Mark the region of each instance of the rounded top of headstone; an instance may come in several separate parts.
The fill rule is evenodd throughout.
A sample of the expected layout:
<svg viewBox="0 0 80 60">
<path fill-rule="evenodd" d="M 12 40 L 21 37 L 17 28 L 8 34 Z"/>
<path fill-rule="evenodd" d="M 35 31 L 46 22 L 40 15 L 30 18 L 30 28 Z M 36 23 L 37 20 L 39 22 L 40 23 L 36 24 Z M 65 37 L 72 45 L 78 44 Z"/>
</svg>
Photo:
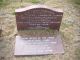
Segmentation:
<svg viewBox="0 0 80 60">
<path fill-rule="evenodd" d="M 59 9 L 55 8 L 51 8 L 44 5 L 31 5 L 31 6 L 23 8 L 16 9 L 15 12 L 23 12 L 31 9 L 38 8 L 42 8 L 49 9 L 53 11 L 59 12 L 63 12 L 63 10 L 58 8 Z"/>
</svg>

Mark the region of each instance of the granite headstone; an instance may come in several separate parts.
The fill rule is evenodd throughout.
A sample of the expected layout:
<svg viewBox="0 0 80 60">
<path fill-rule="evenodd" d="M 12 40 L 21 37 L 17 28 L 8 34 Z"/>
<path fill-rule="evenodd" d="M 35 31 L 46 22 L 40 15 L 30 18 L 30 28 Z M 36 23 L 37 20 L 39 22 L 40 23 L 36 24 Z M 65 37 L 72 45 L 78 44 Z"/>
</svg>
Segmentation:
<svg viewBox="0 0 80 60">
<path fill-rule="evenodd" d="M 38 6 L 33 6 L 19 9 L 16 10 L 16 16 L 17 28 L 18 30 L 31 29 L 45 29 L 50 28 L 55 30 L 59 30 L 60 28 L 60 26 L 63 14 L 63 13 L 64 12 L 59 9 L 54 9 L 56 8 L 52 9 L 45 6 L 37 5 Z"/>
</svg>

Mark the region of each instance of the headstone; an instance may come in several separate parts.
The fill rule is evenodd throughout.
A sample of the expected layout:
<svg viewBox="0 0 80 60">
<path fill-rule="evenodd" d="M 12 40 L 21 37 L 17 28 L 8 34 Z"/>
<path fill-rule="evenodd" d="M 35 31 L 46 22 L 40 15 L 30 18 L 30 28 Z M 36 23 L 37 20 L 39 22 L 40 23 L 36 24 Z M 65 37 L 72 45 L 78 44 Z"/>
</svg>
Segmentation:
<svg viewBox="0 0 80 60">
<path fill-rule="evenodd" d="M 45 29 L 49 28 L 57 30 L 61 29 L 60 28 L 60 26 L 63 14 L 63 11 L 62 11 L 58 9 L 52 9 L 45 6 L 37 5 L 36 6 L 32 6 L 24 8 L 18 9 L 16 11 L 16 16 L 17 28 L 18 30 L 29 29 Z"/>
<path fill-rule="evenodd" d="M 35 29 L 46 29 L 50 28 L 48 29 L 58 30 L 58 35 L 57 33 L 56 37 L 49 36 L 46 38 L 45 36 L 40 38 L 41 37 L 26 37 L 24 38 L 21 36 L 20 35 L 16 36 L 15 49 L 14 55 L 40 55 L 49 54 L 64 53 L 64 51 L 62 43 L 61 37 L 59 33 L 60 26 L 63 14 L 63 11 L 59 9 L 55 9 L 54 7 L 54 9 L 47 7 L 43 5 L 33 5 L 28 7 L 22 8 L 15 10 L 16 14 L 16 20 L 18 32 L 20 30 Z"/>
</svg>

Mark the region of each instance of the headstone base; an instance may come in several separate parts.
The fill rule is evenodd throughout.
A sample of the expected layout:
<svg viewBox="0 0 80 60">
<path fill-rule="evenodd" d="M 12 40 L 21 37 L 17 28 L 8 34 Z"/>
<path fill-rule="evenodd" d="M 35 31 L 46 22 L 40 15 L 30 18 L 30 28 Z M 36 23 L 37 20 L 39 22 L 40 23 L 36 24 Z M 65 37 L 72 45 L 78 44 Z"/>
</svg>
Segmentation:
<svg viewBox="0 0 80 60">
<path fill-rule="evenodd" d="M 44 36 L 42 40 L 40 39 L 37 40 L 34 36 L 32 39 L 32 36 L 29 40 L 26 36 L 26 38 L 22 38 L 21 36 L 16 36 L 15 49 L 14 55 L 39 55 L 52 54 L 60 53 L 64 53 L 64 51 L 61 38 L 60 34 L 55 37 L 47 37 L 46 40 Z"/>
</svg>

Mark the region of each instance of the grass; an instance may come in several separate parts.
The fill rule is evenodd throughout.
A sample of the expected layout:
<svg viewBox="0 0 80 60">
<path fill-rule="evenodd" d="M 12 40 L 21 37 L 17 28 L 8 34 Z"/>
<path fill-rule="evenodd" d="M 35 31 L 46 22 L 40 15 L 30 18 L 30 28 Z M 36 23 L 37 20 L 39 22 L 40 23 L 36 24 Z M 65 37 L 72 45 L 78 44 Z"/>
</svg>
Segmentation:
<svg viewBox="0 0 80 60">
<path fill-rule="evenodd" d="M 25 1 L 27 3 L 31 3 L 35 4 L 40 3 L 44 3 L 45 0 L 17 0 L 19 1 L 13 0 L 15 1 L 11 0 L 6 1 L 8 0 L 0 0 L 0 8 L 2 6 L 3 7 L 7 5 L 8 4 L 16 2 L 14 1 L 22 3 Z"/>
<path fill-rule="evenodd" d="M 70 0 L 70 1 L 73 5 L 73 6 L 79 10 L 80 8 L 80 0 Z"/>
<path fill-rule="evenodd" d="M 41 1 L 39 0 L 30 0 L 30 2 L 35 3 L 39 3 Z"/>
<path fill-rule="evenodd" d="M 0 0 L 0 7 L 6 6 L 9 2 L 5 0 L 6 1 Z"/>
<path fill-rule="evenodd" d="M 3 0 L 0 0 L 0 7 L 3 3 Z"/>
<path fill-rule="evenodd" d="M 3 0 L 0 0 L 0 2 L 3 2 Z"/>
<path fill-rule="evenodd" d="M 47 29 L 43 30 L 29 30 L 19 31 L 19 34 L 23 36 L 47 36 L 45 37 L 50 36 L 54 36 L 58 33 L 57 32 L 55 29 L 54 31 L 50 29 L 47 30 Z"/>
<path fill-rule="evenodd" d="M 80 5 L 80 0 L 73 0 L 73 2 L 79 5 Z"/>
<path fill-rule="evenodd" d="M 76 57 L 75 59 L 77 60 L 80 60 L 80 48 L 79 47 L 77 48 L 76 49 L 75 53 Z"/>
</svg>

